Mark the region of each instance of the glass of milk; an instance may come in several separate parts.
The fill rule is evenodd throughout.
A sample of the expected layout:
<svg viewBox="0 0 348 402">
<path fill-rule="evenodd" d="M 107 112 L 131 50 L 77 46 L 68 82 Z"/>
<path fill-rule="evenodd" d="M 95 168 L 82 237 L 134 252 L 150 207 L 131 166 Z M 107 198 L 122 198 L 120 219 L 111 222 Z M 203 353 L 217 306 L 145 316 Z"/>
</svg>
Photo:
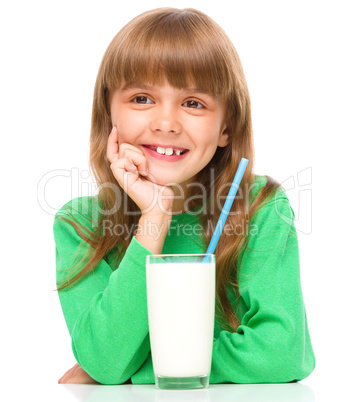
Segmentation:
<svg viewBox="0 0 348 402">
<path fill-rule="evenodd" d="M 215 308 L 215 254 L 161 254 L 159 255 L 147 255 L 146 260 L 146 276 L 148 316 L 150 341 L 156 389 L 185 389 L 208 388 L 212 356 Z"/>
</svg>

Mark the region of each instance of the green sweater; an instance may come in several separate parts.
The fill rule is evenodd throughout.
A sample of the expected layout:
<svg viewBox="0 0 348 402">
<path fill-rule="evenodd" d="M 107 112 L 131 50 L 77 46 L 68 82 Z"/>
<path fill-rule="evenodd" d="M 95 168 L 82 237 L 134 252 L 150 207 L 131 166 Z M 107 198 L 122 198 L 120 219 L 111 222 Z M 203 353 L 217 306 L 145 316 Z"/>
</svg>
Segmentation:
<svg viewBox="0 0 348 402">
<path fill-rule="evenodd" d="M 286 195 L 282 190 L 259 210 L 250 222 L 249 241 L 248 246 L 238 260 L 238 279 L 241 302 L 237 314 L 241 324 L 234 333 L 223 330 L 215 319 L 213 349 L 210 383 L 280 383 L 302 380 L 311 374 L 315 366 L 315 358 L 311 343 L 301 286 L 298 242 L 294 221 L 294 214 Z M 133 384 L 154 384 L 154 374 L 151 355 L 147 312 L 145 256 L 152 253 L 133 237 L 120 264 L 115 268 L 115 252 L 109 251 L 93 270 L 76 284 L 59 292 L 59 298 L 67 326 L 71 337 L 73 353 L 78 363 L 92 378 L 103 384 L 121 384 L 130 379 Z M 66 210 L 78 209 L 83 215 L 73 215 L 84 225 L 91 229 L 91 222 L 84 217 L 95 219 L 96 197 L 79 197 L 65 204 L 56 215 L 53 227 L 56 248 L 57 282 L 66 278 L 66 270 L 89 247 L 70 224 L 59 218 L 66 215 Z M 190 228 L 197 222 L 197 216 L 186 213 L 173 217 L 164 245 L 162 253 L 205 253 L 206 246 Z M 265 176 L 257 176 L 250 200 L 257 195 L 266 181 Z M 234 293 L 229 289 L 229 298 L 236 309 L 237 305 Z"/>
</svg>

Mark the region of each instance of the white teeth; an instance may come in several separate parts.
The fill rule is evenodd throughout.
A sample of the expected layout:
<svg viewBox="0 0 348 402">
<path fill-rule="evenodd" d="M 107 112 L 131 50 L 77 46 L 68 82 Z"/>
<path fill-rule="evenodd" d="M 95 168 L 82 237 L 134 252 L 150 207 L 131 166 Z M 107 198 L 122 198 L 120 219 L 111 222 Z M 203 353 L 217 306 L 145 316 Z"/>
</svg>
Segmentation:
<svg viewBox="0 0 348 402">
<path fill-rule="evenodd" d="M 165 150 L 165 154 L 168 155 L 172 155 L 173 153 L 173 149 L 172 148 L 168 148 Z"/>
<path fill-rule="evenodd" d="M 180 155 L 184 152 L 180 150 L 173 150 L 173 148 L 169 148 L 157 147 L 156 149 L 157 153 L 165 155 L 173 155 L 174 152 L 176 155 Z"/>
<path fill-rule="evenodd" d="M 158 152 L 156 153 L 165 154 L 165 148 L 159 147 L 157 147 L 156 151 Z"/>
</svg>

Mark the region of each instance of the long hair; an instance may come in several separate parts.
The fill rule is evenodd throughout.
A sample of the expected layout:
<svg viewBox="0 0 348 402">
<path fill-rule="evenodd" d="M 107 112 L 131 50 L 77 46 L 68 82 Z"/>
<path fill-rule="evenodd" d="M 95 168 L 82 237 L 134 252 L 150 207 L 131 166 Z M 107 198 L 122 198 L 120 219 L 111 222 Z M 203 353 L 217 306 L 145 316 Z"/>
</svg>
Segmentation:
<svg viewBox="0 0 348 402">
<path fill-rule="evenodd" d="M 109 102 L 109 94 L 124 83 L 141 82 L 162 86 L 166 79 L 171 86 L 179 89 L 186 88 L 193 82 L 197 88 L 210 91 L 220 96 L 225 105 L 225 118 L 228 146 L 218 147 L 211 161 L 194 178 L 206 189 L 207 208 L 202 219 L 204 230 L 202 239 L 208 245 L 221 211 L 221 199 L 225 199 L 242 157 L 247 158 L 249 162 L 240 185 L 241 197 L 236 197 L 226 223 L 230 227 L 243 227 L 242 233 L 222 233 L 215 252 L 216 260 L 216 315 L 225 329 L 234 332 L 240 324 L 237 314 L 228 297 L 228 292 L 233 291 L 238 301 L 240 297 L 237 279 L 238 258 L 247 245 L 249 223 L 253 215 L 279 188 L 280 184 L 267 175 L 267 183 L 250 206 L 249 195 L 255 179 L 253 172 L 254 162 L 254 143 L 252 130 L 250 98 L 242 66 L 236 50 L 227 35 L 217 23 L 204 13 L 194 9 L 158 8 L 141 14 L 132 20 L 118 32 L 106 50 L 99 69 L 95 85 L 92 113 L 90 141 L 90 166 L 98 186 L 98 201 L 104 211 L 112 211 L 117 203 L 118 207 L 113 214 L 100 214 L 95 230 L 91 231 L 81 227 L 75 219 L 61 218 L 68 221 L 86 242 L 91 246 L 80 261 L 74 275 L 58 286 L 57 290 L 62 290 L 79 280 L 92 270 L 109 250 L 117 249 L 116 269 L 130 243 L 132 236 L 127 239 L 108 232 L 101 234 L 104 220 L 111 220 L 114 225 L 125 225 L 129 228 L 135 228 L 141 214 L 137 205 L 121 188 L 113 175 L 106 157 L 107 142 L 112 126 Z M 191 200 L 190 210 L 200 205 L 199 197 L 193 197 L 198 188 L 192 185 L 187 198 Z M 129 214 L 123 214 L 126 201 Z M 214 172 L 213 180 L 210 172 Z"/>
</svg>

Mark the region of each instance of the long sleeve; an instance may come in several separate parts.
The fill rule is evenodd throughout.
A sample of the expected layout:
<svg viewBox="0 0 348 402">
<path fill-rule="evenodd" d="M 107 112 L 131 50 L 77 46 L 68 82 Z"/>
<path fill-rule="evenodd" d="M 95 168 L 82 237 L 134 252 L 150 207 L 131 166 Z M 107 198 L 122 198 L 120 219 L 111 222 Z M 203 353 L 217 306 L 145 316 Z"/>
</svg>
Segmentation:
<svg viewBox="0 0 348 402">
<path fill-rule="evenodd" d="M 73 353 L 78 363 L 92 378 L 103 384 L 122 384 L 134 374 L 144 362 L 150 351 L 149 331 L 147 316 L 145 256 L 152 253 L 145 248 L 133 237 L 124 257 L 116 270 L 112 270 L 111 266 L 103 258 L 94 269 L 94 270 L 77 283 L 59 292 L 59 298 L 68 329 L 71 337 Z M 59 217 L 61 213 L 56 215 L 53 227 L 56 249 L 57 282 L 64 278 L 66 269 L 70 267 L 74 258 L 79 257 L 89 246 L 84 242 L 71 225 Z"/>
<path fill-rule="evenodd" d="M 221 329 L 219 324 L 215 321 L 212 361 L 210 383 L 279 383 L 305 379 L 315 368 L 315 359 L 310 338 L 301 286 L 298 241 L 294 221 L 294 215 L 286 195 L 282 194 L 265 205 L 253 216 L 249 226 L 249 239 L 247 247 L 238 259 L 238 279 L 240 295 L 240 306 L 236 310 L 241 323 L 234 334 Z M 58 292 L 65 319 L 71 336 L 73 352 L 79 364 L 97 381 L 104 384 L 121 384 L 131 377 L 132 384 L 154 384 L 154 377 L 147 316 L 145 258 L 150 252 L 133 238 L 118 268 L 114 272 L 108 258 L 102 259 L 95 269 L 74 286 Z M 57 258 L 57 279 L 64 279 L 64 270 L 72 265 L 73 256 L 83 253 L 84 243 L 72 226 L 57 217 L 54 224 Z M 198 241 L 198 237 L 177 229 L 196 224 L 195 217 L 185 214 L 176 217 L 177 223 L 172 222 L 173 229 L 167 237 L 162 253 L 205 253 L 206 246 Z M 235 308 L 237 307 L 234 293 L 229 288 L 229 297 Z"/>
<path fill-rule="evenodd" d="M 239 261 L 238 279 L 242 311 L 241 324 L 234 333 L 223 330 L 214 341 L 210 383 L 230 382 L 239 383 L 277 383 L 303 379 L 311 373 L 315 366 L 315 359 L 308 330 L 306 314 L 301 288 L 298 243 L 294 220 L 294 214 L 286 196 L 277 198 L 261 208 L 252 221 L 250 227 L 250 239 L 247 247 Z"/>
</svg>

